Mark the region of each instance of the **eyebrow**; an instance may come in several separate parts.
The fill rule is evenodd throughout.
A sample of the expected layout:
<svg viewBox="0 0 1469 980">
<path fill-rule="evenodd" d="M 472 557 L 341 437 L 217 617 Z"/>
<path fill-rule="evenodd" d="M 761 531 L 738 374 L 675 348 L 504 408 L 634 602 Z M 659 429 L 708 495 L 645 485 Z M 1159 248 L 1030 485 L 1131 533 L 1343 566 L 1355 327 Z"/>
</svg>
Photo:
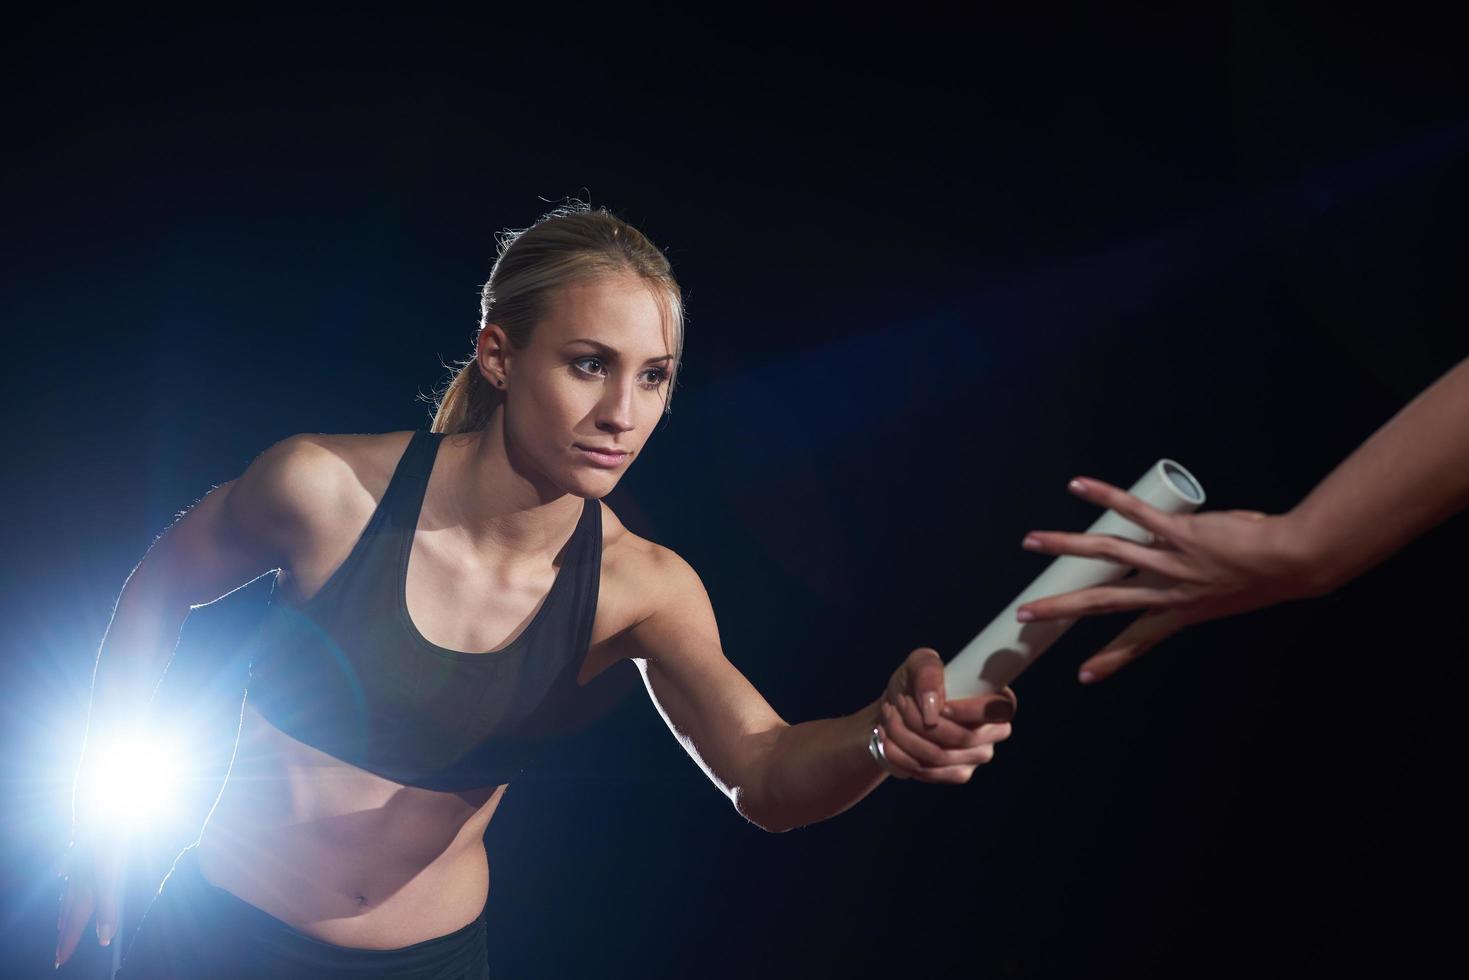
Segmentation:
<svg viewBox="0 0 1469 980">
<path fill-rule="evenodd" d="M 566 342 L 568 346 L 579 343 L 585 344 L 597 350 L 610 360 L 616 360 L 620 358 L 620 354 L 616 349 L 595 340 L 587 338 L 580 338 Z M 648 358 L 644 363 L 654 363 L 673 359 L 671 353 Z"/>
</svg>

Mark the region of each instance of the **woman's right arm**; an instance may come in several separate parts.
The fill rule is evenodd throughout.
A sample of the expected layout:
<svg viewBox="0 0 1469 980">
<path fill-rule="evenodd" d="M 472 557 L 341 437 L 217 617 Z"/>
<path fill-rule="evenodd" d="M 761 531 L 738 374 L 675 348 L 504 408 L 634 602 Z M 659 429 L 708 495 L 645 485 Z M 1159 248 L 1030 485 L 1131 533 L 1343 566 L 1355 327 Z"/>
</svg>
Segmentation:
<svg viewBox="0 0 1469 980">
<path fill-rule="evenodd" d="M 208 604 L 275 568 L 289 567 L 291 554 L 319 523 L 331 495 L 323 492 L 336 468 L 326 464 L 332 455 L 312 437 L 293 436 L 272 446 L 255 459 L 239 478 L 216 487 L 158 537 L 127 579 L 118 598 L 94 668 L 91 703 L 74 804 L 74 837 L 91 847 L 94 867 L 71 867 L 63 902 L 57 953 L 58 965 L 71 956 L 96 903 L 98 942 L 107 946 L 116 930 L 116 888 L 119 855 L 115 841 L 98 838 L 114 825 L 86 799 L 102 748 L 148 726 L 152 696 L 170 658 L 184 621 L 193 607 Z"/>
<path fill-rule="evenodd" d="M 180 628 L 192 608 L 210 603 L 272 570 L 288 565 L 291 552 L 307 529 L 313 506 L 318 506 L 321 470 L 316 457 L 325 451 L 307 437 L 293 436 L 270 447 L 256 458 L 239 478 L 216 487 L 160 535 L 126 580 L 100 650 L 94 674 L 89 732 L 107 732 L 136 722 L 145 710 L 176 643 Z"/>
</svg>

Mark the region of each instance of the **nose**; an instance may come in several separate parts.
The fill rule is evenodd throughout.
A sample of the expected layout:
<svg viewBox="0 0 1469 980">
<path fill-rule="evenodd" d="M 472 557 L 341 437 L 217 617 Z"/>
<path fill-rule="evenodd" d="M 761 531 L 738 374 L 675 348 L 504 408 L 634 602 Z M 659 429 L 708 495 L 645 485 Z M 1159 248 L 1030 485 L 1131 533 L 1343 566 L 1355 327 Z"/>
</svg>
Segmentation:
<svg viewBox="0 0 1469 980">
<path fill-rule="evenodd" d="M 617 434 L 634 429 L 633 406 L 635 378 L 624 376 L 617 381 L 606 385 L 603 398 L 598 402 L 596 424 L 601 431 Z"/>
</svg>

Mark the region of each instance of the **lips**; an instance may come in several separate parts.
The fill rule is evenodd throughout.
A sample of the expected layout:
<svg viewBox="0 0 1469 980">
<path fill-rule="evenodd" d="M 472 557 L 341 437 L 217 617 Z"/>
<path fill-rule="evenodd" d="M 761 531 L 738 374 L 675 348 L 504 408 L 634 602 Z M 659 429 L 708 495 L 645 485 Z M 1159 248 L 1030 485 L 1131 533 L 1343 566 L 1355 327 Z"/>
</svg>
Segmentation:
<svg viewBox="0 0 1469 980">
<path fill-rule="evenodd" d="M 583 452 L 589 460 L 599 465 L 606 466 L 616 466 L 626 459 L 629 454 L 624 450 L 607 449 L 575 444 L 576 448 Z"/>
</svg>

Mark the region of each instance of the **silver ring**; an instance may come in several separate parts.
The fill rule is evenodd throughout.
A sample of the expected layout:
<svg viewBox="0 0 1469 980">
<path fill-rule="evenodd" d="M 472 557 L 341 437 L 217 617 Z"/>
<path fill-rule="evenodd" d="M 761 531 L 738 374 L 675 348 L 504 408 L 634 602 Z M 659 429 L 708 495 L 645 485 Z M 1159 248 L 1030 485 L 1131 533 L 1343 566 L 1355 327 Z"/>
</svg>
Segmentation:
<svg viewBox="0 0 1469 980">
<path fill-rule="evenodd" d="M 868 746 L 871 755 L 879 767 L 890 774 L 898 775 L 891 762 L 886 759 L 880 727 L 874 725 Z"/>
</svg>

